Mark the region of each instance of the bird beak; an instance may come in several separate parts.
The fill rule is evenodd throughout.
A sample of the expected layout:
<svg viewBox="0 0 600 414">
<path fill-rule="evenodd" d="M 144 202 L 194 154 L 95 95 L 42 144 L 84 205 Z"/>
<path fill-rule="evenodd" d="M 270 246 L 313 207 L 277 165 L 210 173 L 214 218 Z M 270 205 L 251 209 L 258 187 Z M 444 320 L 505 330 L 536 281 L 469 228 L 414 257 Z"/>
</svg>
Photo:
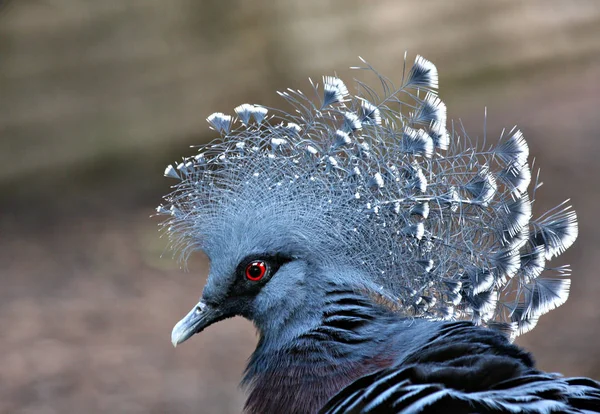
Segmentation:
<svg viewBox="0 0 600 414">
<path fill-rule="evenodd" d="M 171 336 L 171 341 L 174 347 L 175 347 L 188 339 L 195 334 L 200 332 L 210 325 L 224 318 L 219 309 L 208 305 L 201 300 L 189 313 L 174 326 Z"/>
</svg>

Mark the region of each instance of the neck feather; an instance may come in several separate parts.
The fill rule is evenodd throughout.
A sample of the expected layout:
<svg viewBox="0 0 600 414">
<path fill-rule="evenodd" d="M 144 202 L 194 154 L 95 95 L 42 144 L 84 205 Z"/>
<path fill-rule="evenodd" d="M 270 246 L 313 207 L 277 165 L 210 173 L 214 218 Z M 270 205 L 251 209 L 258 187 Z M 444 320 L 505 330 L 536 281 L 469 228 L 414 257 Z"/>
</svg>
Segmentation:
<svg viewBox="0 0 600 414">
<path fill-rule="evenodd" d="M 332 286 L 324 295 L 318 315 L 310 325 L 305 324 L 303 328 L 292 335 L 281 335 L 285 339 L 274 345 L 273 338 L 262 335 L 257 347 L 249 362 L 243 382 L 251 390 L 245 408 L 245 413 L 281 412 L 294 413 L 317 412 L 334 394 L 360 376 L 388 366 L 393 362 L 395 356 L 385 343 L 385 331 L 394 325 L 389 322 L 397 318 L 389 310 L 375 303 L 365 296 L 352 290 Z"/>
</svg>

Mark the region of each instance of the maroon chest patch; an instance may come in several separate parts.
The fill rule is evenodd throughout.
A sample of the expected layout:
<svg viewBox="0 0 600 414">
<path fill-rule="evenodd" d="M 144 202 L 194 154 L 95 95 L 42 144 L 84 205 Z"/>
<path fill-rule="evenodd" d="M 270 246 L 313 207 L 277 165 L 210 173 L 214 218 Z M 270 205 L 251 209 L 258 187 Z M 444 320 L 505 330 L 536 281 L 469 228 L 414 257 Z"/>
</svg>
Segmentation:
<svg viewBox="0 0 600 414">
<path fill-rule="evenodd" d="M 258 375 L 251 380 L 251 391 L 247 400 L 244 412 L 248 414 L 269 413 L 316 413 L 324 406 L 327 401 L 343 388 L 362 376 L 390 366 L 394 360 L 393 356 L 383 355 L 356 363 L 344 363 L 316 366 L 308 366 L 301 363 Z"/>
</svg>

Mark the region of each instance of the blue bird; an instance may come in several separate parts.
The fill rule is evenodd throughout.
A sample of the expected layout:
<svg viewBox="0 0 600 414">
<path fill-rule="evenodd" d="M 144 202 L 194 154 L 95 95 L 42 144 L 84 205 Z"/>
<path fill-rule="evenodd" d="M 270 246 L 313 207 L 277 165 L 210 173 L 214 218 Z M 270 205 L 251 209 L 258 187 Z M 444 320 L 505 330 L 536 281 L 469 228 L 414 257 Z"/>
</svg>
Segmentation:
<svg viewBox="0 0 600 414">
<path fill-rule="evenodd" d="M 438 96 L 438 71 L 431 62 L 418 55 L 411 69 L 403 71 L 399 87 L 364 62 L 360 69 L 372 72 L 377 80 L 377 88 L 359 81 L 354 95 L 338 77 L 325 76 L 321 85 L 311 82 L 311 97 L 292 89 L 279 93 L 291 107 L 286 111 L 247 103 L 236 107 L 234 116 L 216 112 L 206 120 L 221 137 L 200 149 L 199 153 L 167 167 L 164 175 L 179 180 L 157 211 L 167 217 L 162 226 L 184 261 L 191 252 L 201 250 L 210 258 L 210 273 L 198 304 L 172 330 L 172 344 L 177 345 L 216 322 L 241 314 L 257 326 L 260 340 L 249 361 L 242 381 L 248 391 L 245 413 L 600 413 L 600 384 L 587 378 L 567 378 L 537 370 L 530 354 L 512 344 L 515 337 L 534 328 L 540 316 L 566 302 L 570 286 L 569 267 L 548 266 L 548 262 L 572 245 L 578 234 L 576 215 L 565 202 L 534 219 L 531 206 L 541 182 L 532 179 L 528 145 L 519 129 L 504 132 L 497 142 L 473 141 L 460 127 L 448 126 L 445 105 Z"/>
</svg>

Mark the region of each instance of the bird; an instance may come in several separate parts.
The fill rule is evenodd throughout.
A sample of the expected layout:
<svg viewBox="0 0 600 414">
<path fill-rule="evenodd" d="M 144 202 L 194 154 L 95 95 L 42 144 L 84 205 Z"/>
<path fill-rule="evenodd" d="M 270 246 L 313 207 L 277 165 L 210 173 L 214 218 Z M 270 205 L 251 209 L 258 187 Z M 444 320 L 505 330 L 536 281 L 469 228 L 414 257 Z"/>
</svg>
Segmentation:
<svg viewBox="0 0 600 414">
<path fill-rule="evenodd" d="M 310 93 L 291 88 L 279 93 L 287 110 L 252 104 L 237 105 L 232 114 L 217 112 L 206 118 L 217 138 L 199 148 L 197 153 L 167 166 L 164 175 L 177 181 L 156 211 L 164 218 L 160 226 L 182 263 L 196 250 L 206 253 L 211 267 L 198 304 L 172 328 L 171 339 L 175 347 L 209 326 L 230 317 L 241 316 L 253 322 L 260 338 L 241 379 L 248 395 L 243 412 L 249 413 L 600 413 L 600 383 L 588 378 L 569 378 L 537 369 L 531 354 L 512 343 L 516 337 L 533 329 L 542 315 L 566 302 L 570 285 L 570 266 L 549 264 L 575 242 L 578 234 L 577 217 L 568 200 L 534 218 L 532 209 L 541 181 L 529 161 L 529 148 L 522 132 L 515 127 L 495 137 L 469 137 L 462 123 L 448 122 L 446 104 L 439 98 L 438 71 L 432 62 L 417 54 L 412 66 L 405 55 L 398 86 L 361 57 L 361 65 L 353 68 L 375 82 L 357 81 L 353 94 L 338 76 L 324 76 L 321 83 L 310 80 Z"/>
</svg>

